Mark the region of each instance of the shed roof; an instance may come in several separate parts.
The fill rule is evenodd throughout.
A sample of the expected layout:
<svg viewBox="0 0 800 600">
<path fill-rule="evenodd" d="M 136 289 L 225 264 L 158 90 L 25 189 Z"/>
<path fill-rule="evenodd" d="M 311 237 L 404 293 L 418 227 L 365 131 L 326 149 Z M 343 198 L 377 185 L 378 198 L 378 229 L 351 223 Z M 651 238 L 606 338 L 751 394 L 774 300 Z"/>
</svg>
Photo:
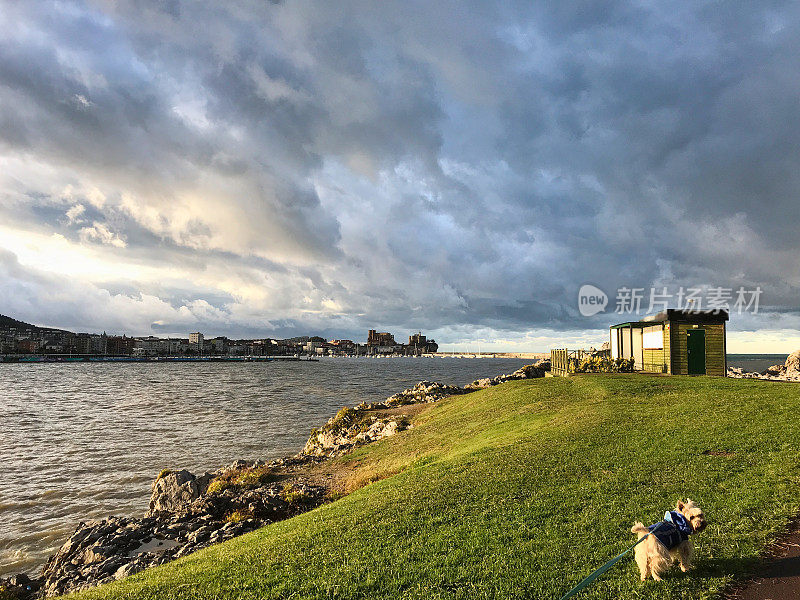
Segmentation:
<svg viewBox="0 0 800 600">
<path fill-rule="evenodd" d="M 632 322 L 627 322 L 616 324 L 611 326 L 610 329 L 627 328 L 625 327 L 636 328 L 641 328 L 646 327 L 650 324 L 640 321 L 636 321 Z"/>
<path fill-rule="evenodd" d="M 729 320 L 729 313 L 725 310 L 695 310 L 673 309 L 667 309 L 656 314 L 645 317 L 638 321 L 622 323 L 610 326 L 612 329 L 616 328 L 633 327 L 640 328 L 659 323 L 669 322 L 678 322 L 698 324 L 718 324 L 723 322 Z"/>
<path fill-rule="evenodd" d="M 729 320 L 729 313 L 725 310 L 695 310 L 673 309 L 667 309 L 654 315 L 643 318 L 641 322 L 652 323 L 670 321 L 675 321 L 693 323 L 722 323 Z"/>
</svg>

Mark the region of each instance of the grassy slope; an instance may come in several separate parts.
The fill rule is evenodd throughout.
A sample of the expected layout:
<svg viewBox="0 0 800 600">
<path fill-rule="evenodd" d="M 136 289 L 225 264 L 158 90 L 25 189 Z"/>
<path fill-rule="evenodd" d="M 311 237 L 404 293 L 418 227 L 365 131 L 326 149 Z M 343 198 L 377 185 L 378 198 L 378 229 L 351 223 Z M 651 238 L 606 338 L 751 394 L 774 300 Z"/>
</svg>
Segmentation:
<svg viewBox="0 0 800 600">
<path fill-rule="evenodd" d="M 345 457 L 368 478 L 406 469 L 398 475 L 378 481 L 332 504 L 111 585 L 84 593 L 81 598 L 556 598 L 592 570 L 633 542 L 629 529 L 634 520 L 655 521 L 683 495 L 700 501 L 712 523 L 697 540 L 697 569 L 687 576 L 676 570 L 661 583 L 640 585 L 632 559 L 621 562 L 580 598 L 707 598 L 728 581 L 730 574 L 746 571 L 763 545 L 800 509 L 800 425 L 800 386 L 757 381 L 703 378 L 598 375 L 515 382 L 444 401 L 418 417 L 415 429 Z M 730 452 L 724 456 L 704 454 L 706 450 Z"/>
</svg>

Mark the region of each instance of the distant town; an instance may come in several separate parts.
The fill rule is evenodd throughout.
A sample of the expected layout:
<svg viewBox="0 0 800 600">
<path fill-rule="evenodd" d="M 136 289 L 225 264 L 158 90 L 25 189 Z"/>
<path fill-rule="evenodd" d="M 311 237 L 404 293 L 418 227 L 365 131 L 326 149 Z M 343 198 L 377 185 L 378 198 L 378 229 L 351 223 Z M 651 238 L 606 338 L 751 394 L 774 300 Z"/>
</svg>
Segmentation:
<svg viewBox="0 0 800 600">
<path fill-rule="evenodd" d="M 57 329 L 39 327 L 0 315 L 0 353 L 5 359 L 17 357 L 34 356 L 71 358 L 116 357 L 136 359 L 159 358 L 244 357 L 357 356 L 380 355 L 418 356 L 438 352 L 438 343 L 419 332 L 408 336 L 408 343 L 398 343 L 390 332 L 368 331 L 366 344 L 346 339 L 327 339 L 317 336 L 307 336 L 284 339 L 261 338 L 253 339 L 232 339 L 222 336 L 206 338 L 202 332 L 192 332 L 185 338 L 167 338 L 152 336 L 137 336 L 78 333 Z"/>
</svg>

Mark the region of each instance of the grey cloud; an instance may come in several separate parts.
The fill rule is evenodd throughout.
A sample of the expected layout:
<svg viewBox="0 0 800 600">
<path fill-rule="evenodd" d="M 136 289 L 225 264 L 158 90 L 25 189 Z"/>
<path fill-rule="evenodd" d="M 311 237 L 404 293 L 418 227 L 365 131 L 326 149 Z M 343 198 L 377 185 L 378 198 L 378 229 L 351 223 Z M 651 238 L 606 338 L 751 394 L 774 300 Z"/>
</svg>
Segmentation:
<svg viewBox="0 0 800 600">
<path fill-rule="evenodd" d="M 125 240 L 126 248 L 107 247 L 109 255 L 141 266 L 170 264 L 196 286 L 182 295 L 148 281 L 95 282 L 112 297 L 134 298 L 138 288 L 176 308 L 206 298 L 216 311 L 217 328 L 240 332 L 268 327 L 299 334 L 306 327 L 358 337 L 368 325 L 464 331 L 570 330 L 587 323 L 576 319 L 575 295 L 580 284 L 592 281 L 609 291 L 624 285 L 762 285 L 776 320 L 792 328 L 800 289 L 800 268 L 793 251 L 800 229 L 796 214 L 800 131 L 796 117 L 797 7 L 787 3 L 705 7 L 690 3 L 648 7 L 619 1 L 565 4 L 232 2 L 101 2 L 59 4 L 45 11 L 7 2 L 8 16 L 40 35 L 7 34 L 0 42 L 0 155 L 34 159 L 0 190 L 0 214 L 15 226 L 80 241 L 81 224 L 62 218 L 79 201 L 87 224 L 100 223 Z M 210 275 L 232 276 L 224 291 L 207 282 Z M 168 313 L 157 327 L 184 326 Z M 145 323 L 141 308 L 131 308 L 131 323 Z M 144 312 L 155 322 L 160 305 L 150 303 Z M 102 192 L 103 203 L 89 199 L 92 188 Z M 602 328 L 608 314 L 590 323 Z"/>
</svg>

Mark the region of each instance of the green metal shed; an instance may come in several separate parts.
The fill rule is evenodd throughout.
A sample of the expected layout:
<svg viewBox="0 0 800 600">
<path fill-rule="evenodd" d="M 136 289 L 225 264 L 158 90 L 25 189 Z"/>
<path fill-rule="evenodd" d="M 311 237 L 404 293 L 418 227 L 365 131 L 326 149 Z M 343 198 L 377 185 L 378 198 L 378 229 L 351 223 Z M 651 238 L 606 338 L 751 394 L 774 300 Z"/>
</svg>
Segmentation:
<svg viewBox="0 0 800 600">
<path fill-rule="evenodd" d="M 729 318 L 728 312 L 723 310 L 713 311 L 669 309 L 638 321 L 622 323 L 610 327 L 611 358 L 634 358 L 634 370 L 657 373 L 725 376 L 727 370 L 726 355 L 726 322 Z"/>
</svg>

